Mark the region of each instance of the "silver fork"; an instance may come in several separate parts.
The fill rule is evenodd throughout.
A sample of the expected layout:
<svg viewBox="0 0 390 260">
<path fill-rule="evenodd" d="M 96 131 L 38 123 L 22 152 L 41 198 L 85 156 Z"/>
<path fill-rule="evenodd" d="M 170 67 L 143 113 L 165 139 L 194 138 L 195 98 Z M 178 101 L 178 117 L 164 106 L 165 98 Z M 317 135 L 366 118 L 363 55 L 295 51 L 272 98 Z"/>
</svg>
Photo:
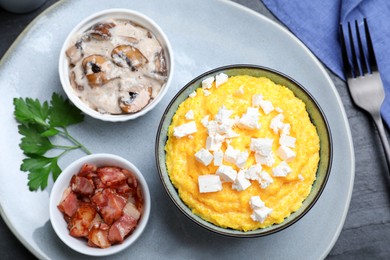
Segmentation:
<svg viewBox="0 0 390 260">
<path fill-rule="evenodd" d="M 388 170 L 390 170 L 390 147 L 385 132 L 384 127 L 380 113 L 380 109 L 385 97 L 383 85 L 378 68 L 366 17 L 363 21 L 366 41 L 366 46 L 363 45 L 362 35 L 359 30 L 358 21 L 355 20 L 355 34 L 357 41 L 357 49 L 356 47 L 350 22 L 348 22 L 348 38 L 345 37 L 343 27 L 340 23 L 340 37 L 342 53 L 344 65 L 344 70 L 347 81 L 348 88 L 353 100 L 356 105 L 370 114 L 374 121 L 378 130 L 381 139 L 387 162 Z M 350 48 L 350 53 L 347 49 L 348 44 Z"/>
</svg>

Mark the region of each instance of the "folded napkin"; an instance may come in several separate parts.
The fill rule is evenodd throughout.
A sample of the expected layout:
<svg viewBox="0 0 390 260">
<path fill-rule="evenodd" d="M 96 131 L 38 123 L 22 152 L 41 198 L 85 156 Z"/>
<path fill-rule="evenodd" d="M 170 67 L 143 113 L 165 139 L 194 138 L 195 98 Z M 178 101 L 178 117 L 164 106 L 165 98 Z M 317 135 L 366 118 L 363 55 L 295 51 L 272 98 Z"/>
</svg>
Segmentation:
<svg viewBox="0 0 390 260">
<path fill-rule="evenodd" d="M 384 85 L 386 94 L 386 98 L 381 110 L 382 116 L 388 127 L 390 127 L 390 23 L 390 0 L 328 0 L 262 0 L 268 9 L 283 23 L 332 71 L 341 78 L 345 80 L 339 38 L 339 23 L 354 22 L 355 19 L 362 21 L 365 16 L 368 22 L 378 65 Z"/>
</svg>

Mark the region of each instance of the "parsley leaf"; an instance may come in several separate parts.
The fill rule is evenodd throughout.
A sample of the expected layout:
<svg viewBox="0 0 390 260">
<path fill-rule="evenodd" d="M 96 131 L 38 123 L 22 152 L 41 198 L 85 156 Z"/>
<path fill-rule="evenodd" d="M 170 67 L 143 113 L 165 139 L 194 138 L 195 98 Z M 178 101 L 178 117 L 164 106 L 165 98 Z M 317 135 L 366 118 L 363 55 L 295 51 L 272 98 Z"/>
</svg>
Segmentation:
<svg viewBox="0 0 390 260">
<path fill-rule="evenodd" d="M 21 170 L 30 172 L 28 176 L 28 183 L 30 191 L 34 191 L 39 189 L 44 190 L 47 186 L 49 176 L 51 171 L 53 178 L 54 182 L 61 172 L 61 170 L 58 165 L 58 157 L 50 158 L 42 156 L 35 156 L 32 158 L 27 158 L 23 160 L 23 164 L 21 166 Z"/>
<path fill-rule="evenodd" d="M 26 98 L 26 101 L 21 98 L 14 98 L 15 113 L 14 113 L 16 120 L 22 123 L 36 123 L 45 126 L 47 126 L 46 120 L 49 114 L 49 106 L 47 101 L 42 104 L 36 99 L 34 100 L 30 98 Z"/>
<path fill-rule="evenodd" d="M 66 127 L 70 125 L 79 123 L 83 121 L 84 115 L 67 99 L 65 99 L 57 93 L 53 93 L 50 104 L 45 100 L 42 104 L 38 99 L 26 98 L 14 98 L 14 115 L 17 122 L 19 123 L 18 128 L 19 132 L 22 136 L 20 146 L 26 156 L 20 167 L 21 171 L 28 172 L 28 186 L 30 191 L 44 190 L 47 186 L 49 177 L 51 174 L 54 182 L 62 171 L 58 165 L 58 159 L 67 152 L 77 149 L 81 149 L 89 155 L 90 151 L 73 137 L 69 133 Z M 58 137 L 62 137 L 74 144 L 74 146 L 53 144 L 51 138 L 56 137 L 56 142 Z M 53 150 L 64 150 L 54 157 L 46 157 L 45 154 Z"/>
<path fill-rule="evenodd" d="M 41 135 L 41 131 L 39 130 L 43 129 L 37 125 L 32 124 L 29 124 L 25 125 L 19 125 L 19 133 L 24 136 L 21 140 L 20 147 L 24 152 L 26 154 L 35 154 L 42 155 L 46 153 L 46 152 L 54 147 L 48 138 Z"/>
<path fill-rule="evenodd" d="M 84 116 L 78 108 L 71 104 L 69 100 L 64 98 L 56 93 L 53 93 L 51 100 L 51 106 L 49 110 L 49 122 L 52 127 L 65 127 L 74 124 L 76 124 L 83 121 Z"/>
</svg>

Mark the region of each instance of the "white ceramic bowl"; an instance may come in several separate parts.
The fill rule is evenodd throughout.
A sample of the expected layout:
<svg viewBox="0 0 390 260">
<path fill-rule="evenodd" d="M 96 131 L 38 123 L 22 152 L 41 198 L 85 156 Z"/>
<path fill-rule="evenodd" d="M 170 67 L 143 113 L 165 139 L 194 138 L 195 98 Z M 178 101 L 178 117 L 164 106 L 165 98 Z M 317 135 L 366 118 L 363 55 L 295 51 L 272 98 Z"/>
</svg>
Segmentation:
<svg viewBox="0 0 390 260">
<path fill-rule="evenodd" d="M 119 156 L 108 154 L 93 154 L 81 158 L 75 161 L 67 167 L 62 172 L 55 182 L 50 195 L 50 203 L 49 207 L 50 211 L 50 221 L 56 233 L 65 244 L 74 250 L 85 255 L 98 256 L 104 256 L 118 253 L 131 245 L 140 237 L 146 226 L 150 215 L 151 201 L 148 186 L 142 174 L 133 164 Z M 62 213 L 57 207 L 62 197 L 63 192 L 69 185 L 70 180 L 73 175 L 76 174 L 85 163 L 93 164 L 97 166 L 115 166 L 127 169 L 133 173 L 141 187 L 144 203 L 143 211 L 140 219 L 134 231 L 120 244 L 116 244 L 104 249 L 91 247 L 87 245 L 87 240 L 82 238 L 76 238 L 71 236 L 68 229 Z"/>
<path fill-rule="evenodd" d="M 171 83 L 174 68 L 172 47 L 167 37 L 161 28 L 150 18 L 136 11 L 125 9 L 108 9 L 91 15 L 78 23 L 68 35 L 62 46 L 59 58 L 59 74 L 61 83 L 65 92 L 70 100 L 81 110 L 86 114 L 94 118 L 106 121 L 116 122 L 121 121 L 125 121 L 137 118 L 145 114 L 152 109 L 159 103 L 166 93 Z M 148 105 L 138 112 L 130 114 L 120 114 L 116 115 L 110 114 L 103 114 L 91 108 L 79 99 L 72 87 L 70 82 L 69 71 L 69 64 L 65 52 L 69 47 L 74 36 L 85 31 L 95 24 L 103 21 L 107 19 L 124 19 L 129 20 L 144 27 L 153 33 L 161 45 L 164 51 L 168 73 L 167 80 L 158 94 Z"/>
</svg>

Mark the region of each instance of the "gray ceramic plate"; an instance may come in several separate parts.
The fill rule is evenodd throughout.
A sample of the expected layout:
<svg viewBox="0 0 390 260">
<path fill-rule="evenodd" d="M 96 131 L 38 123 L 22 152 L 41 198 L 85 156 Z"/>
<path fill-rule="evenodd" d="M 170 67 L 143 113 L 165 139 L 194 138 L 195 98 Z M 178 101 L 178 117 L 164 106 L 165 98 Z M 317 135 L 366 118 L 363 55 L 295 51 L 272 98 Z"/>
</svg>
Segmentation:
<svg viewBox="0 0 390 260">
<path fill-rule="evenodd" d="M 253 237 L 269 235 L 282 230 L 292 225 L 300 219 L 312 208 L 319 198 L 327 182 L 330 173 L 332 161 L 332 140 L 330 130 L 326 118 L 318 104 L 307 90 L 297 82 L 286 75 L 272 69 L 253 65 L 229 65 L 206 72 L 194 79 L 181 89 L 168 106 L 161 120 L 157 135 L 156 144 L 156 155 L 157 165 L 162 182 L 168 194 L 177 207 L 188 217 L 196 223 L 209 230 L 223 235 L 235 237 Z M 302 100 L 305 104 L 311 121 L 316 127 L 320 140 L 320 160 L 316 176 L 316 180 L 313 185 L 312 190 L 299 209 L 288 217 L 282 223 L 261 229 L 245 232 L 230 229 L 222 228 L 206 221 L 192 213 L 191 209 L 181 200 L 176 189 L 171 182 L 166 167 L 166 158 L 165 147 L 168 137 L 168 129 L 179 105 L 188 98 L 189 94 L 202 86 L 202 81 L 211 76 L 215 76 L 220 73 L 224 73 L 229 76 L 246 75 L 257 77 L 266 77 L 278 84 L 285 86 L 294 92 L 295 96 Z"/>
<path fill-rule="evenodd" d="M 336 89 L 323 67 L 309 50 L 288 31 L 262 15 L 229 1 L 211 0 L 150 0 L 146 1 L 124 0 L 109 1 L 99 0 L 68 1 L 63 0 L 39 16 L 18 39 L 0 63 L 0 87 L 1 93 L 0 126 L 0 182 L 7 185 L 0 185 L 1 215 L 7 224 L 24 245 L 40 259 L 85 259 L 86 257 L 71 250 L 57 237 L 49 222 L 49 195 L 51 184 L 46 191 L 34 193 L 28 191 L 26 174 L 18 170 L 23 156 L 18 146 L 20 138 L 13 115 L 12 99 L 19 96 L 49 99 L 53 91 L 63 94 L 59 80 L 57 64 L 62 42 L 71 29 L 83 18 L 97 11 L 110 8 L 129 8 L 143 13 L 153 19 L 163 29 L 170 41 L 174 51 L 175 69 L 171 87 L 162 101 L 149 113 L 139 119 L 117 124 L 103 122 L 87 117 L 83 123 L 68 129 L 94 153 L 106 152 L 119 155 L 133 162 L 144 175 L 150 189 L 152 201 L 152 210 L 148 225 L 142 235 L 131 248 L 109 258 L 112 259 L 158 259 L 163 256 L 169 259 L 209 259 L 215 256 L 225 259 L 249 258 L 278 259 L 318 259 L 326 256 L 336 241 L 343 225 L 350 202 L 354 176 L 354 161 L 352 141 L 348 123 L 342 103 Z M 169 102 L 187 82 L 204 72 L 224 65 L 242 63 L 263 65 L 285 73 L 301 83 L 316 99 L 326 115 L 332 132 L 334 152 L 332 170 L 327 184 L 320 198 L 311 210 L 298 222 L 283 231 L 264 237 L 240 240 L 215 234 L 201 228 L 187 218 L 175 207 L 166 194 L 160 180 L 154 157 L 156 132 L 163 113 Z M 84 154 L 75 152 L 60 160 L 59 165 L 63 167 Z"/>
</svg>

